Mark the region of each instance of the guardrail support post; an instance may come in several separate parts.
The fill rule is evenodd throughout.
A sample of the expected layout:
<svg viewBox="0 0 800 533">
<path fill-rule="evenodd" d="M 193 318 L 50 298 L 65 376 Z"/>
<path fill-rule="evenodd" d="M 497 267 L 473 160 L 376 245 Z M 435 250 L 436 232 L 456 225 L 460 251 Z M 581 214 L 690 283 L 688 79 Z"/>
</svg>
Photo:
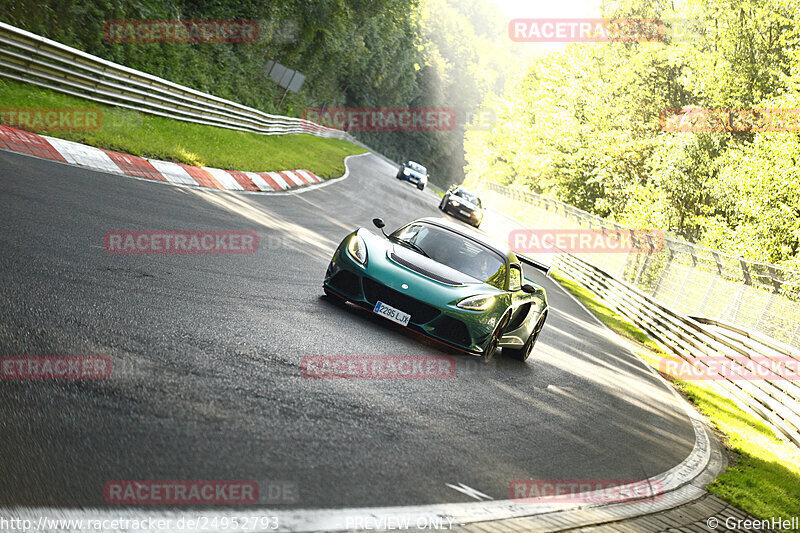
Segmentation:
<svg viewBox="0 0 800 533">
<path fill-rule="evenodd" d="M 778 274 L 773 265 L 767 265 L 768 271 L 770 275 L 770 280 L 773 286 L 774 293 L 780 293 L 780 291 L 782 284 L 781 280 L 778 279 Z"/>
<path fill-rule="evenodd" d="M 711 252 L 713 259 L 714 259 L 718 274 L 721 277 L 723 274 L 723 270 L 719 255 L 716 251 L 712 250 Z"/>
<path fill-rule="evenodd" d="M 739 257 L 739 261 L 742 269 L 744 284 L 751 285 L 752 283 L 751 277 L 749 272 L 748 267 L 743 257 Z"/>
</svg>

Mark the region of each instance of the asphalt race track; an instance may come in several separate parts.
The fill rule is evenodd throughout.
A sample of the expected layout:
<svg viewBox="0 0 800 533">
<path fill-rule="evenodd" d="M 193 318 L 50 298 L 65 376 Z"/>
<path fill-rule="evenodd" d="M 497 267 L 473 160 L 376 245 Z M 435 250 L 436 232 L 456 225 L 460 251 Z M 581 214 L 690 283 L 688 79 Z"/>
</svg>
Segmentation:
<svg viewBox="0 0 800 533">
<path fill-rule="evenodd" d="M 466 485 L 494 499 L 508 499 L 509 482 L 519 479 L 643 479 L 671 469 L 689 454 L 695 441 L 691 423 L 669 389 L 551 280 L 535 270 L 525 274 L 546 287 L 552 311 L 532 356 L 525 364 L 499 356 L 486 366 L 467 356 L 457 356 L 457 372 L 451 379 L 309 379 L 301 376 L 301 359 L 309 355 L 454 355 L 378 316 L 324 299 L 321 283 L 330 255 L 343 236 L 359 225 L 372 228 L 372 217 L 384 217 L 389 230 L 420 216 L 440 216 L 435 195 L 394 179 L 395 170 L 373 155 L 349 159 L 350 178 L 302 194 L 257 195 L 179 187 L 101 173 L 0 151 L 0 355 L 101 355 L 110 357 L 114 368 L 108 380 L 0 380 L 0 506 L 104 507 L 103 486 L 110 480 L 247 480 L 295 483 L 299 496 L 284 508 L 330 508 L 476 501 L 447 485 Z M 102 239 L 109 230 L 252 230 L 260 236 L 258 253 L 243 255 L 118 255 L 105 252 Z"/>
</svg>

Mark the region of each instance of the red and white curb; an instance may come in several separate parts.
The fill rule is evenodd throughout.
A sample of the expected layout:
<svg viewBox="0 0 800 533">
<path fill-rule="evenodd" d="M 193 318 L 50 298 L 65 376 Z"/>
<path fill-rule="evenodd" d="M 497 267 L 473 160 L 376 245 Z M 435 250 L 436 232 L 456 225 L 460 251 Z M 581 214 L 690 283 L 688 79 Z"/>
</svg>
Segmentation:
<svg viewBox="0 0 800 533">
<path fill-rule="evenodd" d="M 310 171 L 302 169 L 273 172 L 246 172 L 188 165 L 144 158 L 89 146 L 52 137 L 44 136 L 5 126 L 0 126 L 0 149 L 31 155 L 42 158 L 86 167 L 110 173 L 183 185 L 229 190 L 260 192 L 278 192 L 303 186 L 321 183 L 323 180 Z"/>
</svg>

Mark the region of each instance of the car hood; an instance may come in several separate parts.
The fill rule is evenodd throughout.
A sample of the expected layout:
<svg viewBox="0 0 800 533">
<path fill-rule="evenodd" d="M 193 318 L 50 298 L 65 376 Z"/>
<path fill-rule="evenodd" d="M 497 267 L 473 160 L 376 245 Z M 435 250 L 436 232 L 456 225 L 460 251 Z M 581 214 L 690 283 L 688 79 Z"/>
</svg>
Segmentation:
<svg viewBox="0 0 800 533">
<path fill-rule="evenodd" d="M 397 244 L 393 244 L 388 248 L 387 255 L 390 260 L 404 267 L 437 281 L 450 285 L 457 285 L 480 284 L 480 281 L 448 266 L 426 257 L 402 245 Z"/>
<path fill-rule="evenodd" d="M 366 268 L 369 275 L 395 290 L 402 291 L 414 298 L 437 305 L 450 305 L 453 301 L 478 294 L 501 294 L 506 292 L 492 285 L 482 282 L 424 256 L 406 247 L 393 243 L 384 237 L 375 234 L 364 228 L 360 228 L 357 232 L 364 240 L 368 250 L 368 263 Z M 425 283 L 415 283 L 423 279 Z"/>
</svg>

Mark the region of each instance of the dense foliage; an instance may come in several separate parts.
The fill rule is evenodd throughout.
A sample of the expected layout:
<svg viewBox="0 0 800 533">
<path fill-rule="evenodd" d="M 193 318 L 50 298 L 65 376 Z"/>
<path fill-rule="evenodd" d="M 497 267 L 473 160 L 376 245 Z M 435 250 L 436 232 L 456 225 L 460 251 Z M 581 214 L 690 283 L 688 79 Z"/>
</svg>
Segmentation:
<svg viewBox="0 0 800 533">
<path fill-rule="evenodd" d="M 800 108 L 800 3 L 796 0 L 689 0 L 673 10 L 673 3 L 623 0 L 605 15 L 611 17 L 640 17 L 668 22 L 663 39 L 657 42 L 573 43 L 560 52 L 535 58 L 525 74 L 510 82 L 502 97 L 489 96 L 484 104 L 499 112 L 499 125 L 490 132 L 469 132 L 466 144 L 469 181 L 492 180 L 556 197 L 586 210 L 637 227 L 668 229 L 687 239 L 759 261 L 774 262 L 800 270 L 800 112 L 794 112 L 791 132 L 666 132 L 660 119 L 665 110 L 689 107 L 746 109 L 753 108 Z"/>
<path fill-rule="evenodd" d="M 0 19 L 100 56 L 270 112 L 299 116 L 306 107 L 453 107 L 456 112 L 456 129 L 437 132 L 356 133 L 362 140 L 396 160 L 415 159 L 429 167 L 434 184 L 461 182 L 466 164 L 469 181 L 494 180 L 548 194 L 592 212 L 633 226 L 671 230 L 684 238 L 751 258 L 800 268 L 800 139 L 797 132 L 668 132 L 660 120 L 665 110 L 683 108 L 800 108 L 800 21 L 800 0 L 688 0 L 675 8 L 672 3 L 618 0 L 605 16 L 665 20 L 668 30 L 660 42 L 581 43 L 533 59 L 527 70 L 507 82 L 504 76 L 524 63 L 525 49 L 507 38 L 507 20 L 485 0 L 258 0 L 198 2 L 177 0 L 7 0 L 0 9 Z M 105 21 L 117 19 L 256 19 L 260 25 L 258 42 L 239 44 L 116 44 L 103 39 Z M 307 74 L 306 86 L 279 106 L 283 91 L 266 76 L 266 62 L 273 59 Z M 496 115 L 498 123 L 490 130 L 468 128 L 467 117 L 479 107 Z M 793 120 L 796 130 L 800 113 Z"/>
<path fill-rule="evenodd" d="M 504 19 L 483 0 L 314 0 L 219 0 L 203 2 L 179 0 L 4 0 L 0 10 L 0 20 L 99 56 L 207 92 L 270 112 L 300 117 L 306 107 L 455 107 L 459 124 L 454 130 L 441 132 L 359 133 L 362 140 L 396 160 L 415 159 L 429 167 L 433 182 L 444 184 L 462 181 L 465 162 L 463 149 L 464 123 L 467 113 L 483 100 L 488 90 L 503 87 L 502 74 L 511 62 Z M 236 44 L 110 43 L 103 38 L 107 20 L 160 20 L 257 19 L 260 34 L 257 42 Z M 267 77 L 266 64 L 270 58 L 307 75 L 305 87 L 297 94 L 289 93 L 283 105 L 279 107 L 283 90 Z"/>
</svg>

